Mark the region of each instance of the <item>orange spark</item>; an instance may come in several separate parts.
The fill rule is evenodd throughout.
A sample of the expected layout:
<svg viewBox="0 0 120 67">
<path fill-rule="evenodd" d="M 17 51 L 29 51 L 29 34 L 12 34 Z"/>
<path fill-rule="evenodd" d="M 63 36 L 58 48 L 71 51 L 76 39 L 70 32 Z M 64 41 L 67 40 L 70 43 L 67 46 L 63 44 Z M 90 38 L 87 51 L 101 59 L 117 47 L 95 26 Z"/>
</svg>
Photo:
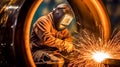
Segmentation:
<svg viewBox="0 0 120 67">
<path fill-rule="evenodd" d="M 84 32 L 84 33 L 81 37 L 81 34 L 80 34 L 76 37 L 77 39 L 78 40 L 74 43 L 78 46 L 80 47 L 76 49 L 80 50 L 79 51 L 79 55 L 71 61 L 70 62 L 68 66 L 69 67 L 106 67 L 103 63 L 102 65 L 102 61 L 106 58 L 119 59 L 120 59 L 120 31 L 118 31 L 115 35 L 114 34 L 112 38 L 107 41 L 103 41 L 105 40 L 99 37 L 100 38 L 96 38 L 93 34 L 88 34 L 88 32 Z M 109 67 L 108 64 L 107 67 Z"/>
</svg>

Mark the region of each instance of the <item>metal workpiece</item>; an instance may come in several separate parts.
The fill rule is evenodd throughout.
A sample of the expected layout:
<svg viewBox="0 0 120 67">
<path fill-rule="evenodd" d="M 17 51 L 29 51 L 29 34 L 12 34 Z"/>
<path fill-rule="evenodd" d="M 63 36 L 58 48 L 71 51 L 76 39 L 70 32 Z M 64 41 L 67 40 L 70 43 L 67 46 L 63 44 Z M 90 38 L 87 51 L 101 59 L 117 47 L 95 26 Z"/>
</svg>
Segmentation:
<svg viewBox="0 0 120 67">
<path fill-rule="evenodd" d="M 106 66 L 113 67 L 119 67 L 120 65 L 120 59 L 116 59 L 109 58 L 105 59 L 102 63 L 106 65 Z"/>
</svg>

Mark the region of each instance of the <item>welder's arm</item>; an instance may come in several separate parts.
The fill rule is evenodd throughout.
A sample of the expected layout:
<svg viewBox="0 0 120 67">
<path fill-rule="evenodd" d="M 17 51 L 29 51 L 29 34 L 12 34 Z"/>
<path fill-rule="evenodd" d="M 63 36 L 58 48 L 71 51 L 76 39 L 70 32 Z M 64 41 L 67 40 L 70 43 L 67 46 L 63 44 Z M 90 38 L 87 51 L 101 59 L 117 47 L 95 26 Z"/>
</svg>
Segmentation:
<svg viewBox="0 0 120 67">
<path fill-rule="evenodd" d="M 46 23 L 45 25 L 41 23 L 40 24 L 36 24 L 35 28 L 34 29 L 37 35 L 40 39 L 42 39 L 44 44 L 51 47 L 55 47 L 59 49 L 61 51 L 67 50 L 65 51 L 70 52 L 72 50 L 73 46 L 73 44 L 69 42 L 65 41 L 67 40 L 62 40 L 58 38 L 53 37 L 52 35 L 53 34 L 49 32 L 49 29 L 51 28 L 48 28 L 49 26 L 48 27 Z M 38 35 L 40 34 L 43 36 Z"/>
<path fill-rule="evenodd" d="M 58 31 L 57 36 L 59 37 L 63 37 L 62 40 L 66 42 L 65 43 L 64 45 L 67 47 L 65 47 L 67 50 L 67 52 L 70 52 L 75 49 L 74 45 L 72 43 L 72 37 L 68 30 L 69 29 L 66 29 L 60 33 Z"/>
<path fill-rule="evenodd" d="M 68 42 L 71 42 L 72 44 L 72 37 L 68 30 L 69 29 L 65 29 L 63 32 L 64 36 L 64 39 L 62 39 Z"/>
</svg>

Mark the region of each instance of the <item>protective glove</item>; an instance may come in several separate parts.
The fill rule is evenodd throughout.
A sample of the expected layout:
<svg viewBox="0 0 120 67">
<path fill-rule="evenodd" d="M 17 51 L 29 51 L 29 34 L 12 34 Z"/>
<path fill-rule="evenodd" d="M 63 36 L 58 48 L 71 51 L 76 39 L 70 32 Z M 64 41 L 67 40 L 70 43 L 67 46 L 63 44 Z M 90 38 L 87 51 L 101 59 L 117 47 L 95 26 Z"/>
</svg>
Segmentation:
<svg viewBox="0 0 120 67">
<path fill-rule="evenodd" d="M 65 42 L 64 46 L 66 51 L 69 53 L 70 52 L 74 50 L 75 48 L 73 44 L 69 42 Z"/>
<path fill-rule="evenodd" d="M 70 52 L 75 48 L 73 44 L 70 42 L 64 40 L 64 41 L 57 38 L 56 37 L 55 43 L 55 47 L 57 47 L 61 53 L 61 51 L 65 51 L 65 50 L 69 53 Z"/>
</svg>

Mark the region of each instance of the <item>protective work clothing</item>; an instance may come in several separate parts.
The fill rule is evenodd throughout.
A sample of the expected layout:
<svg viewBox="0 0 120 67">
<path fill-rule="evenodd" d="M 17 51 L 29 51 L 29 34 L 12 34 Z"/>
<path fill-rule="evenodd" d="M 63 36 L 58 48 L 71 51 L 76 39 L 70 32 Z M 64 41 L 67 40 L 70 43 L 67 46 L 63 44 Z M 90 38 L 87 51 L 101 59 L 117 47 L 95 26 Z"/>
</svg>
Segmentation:
<svg viewBox="0 0 120 67">
<path fill-rule="evenodd" d="M 31 40 L 30 38 L 32 47 L 32 52 L 34 56 L 32 57 L 35 58 L 41 56 L 41 54 L 36 54 L 38 53 L 42 53 L 38 51 L 41 50 L 44 52 L 45 51 L 54 51 L 59 50 L 61 53 L 61 51 L 65 51 L 69 52 L 72 51 L 72 50 L 74 47 L 72 43 L 72 39 L 71 35 L 66 27 L 69 25 L 73 18 L 72 15 L 71 15 L 63 10 L 62 11 L 63 15 L 56 17 L 58 14 L 56 15 L 55 11 L 54 13 L 55 10 L 52 11 L 54 12 L 50 12 L 48 15 L 40 17 L 34 24 L 32 30 L 33 28 L 31 35 Z M 65 9 L 67 8 L 62 8 Z M 40 56 L 35 56 L 38 55 Z M 61 7 L 60 9 L 62 9 Z M 39 61 L 38 59 L 37 61 Z M 58 12 L 59 14 L 59 11 Z M 61 20 L 62 19 L 64 20 Z"/>
</svg>

